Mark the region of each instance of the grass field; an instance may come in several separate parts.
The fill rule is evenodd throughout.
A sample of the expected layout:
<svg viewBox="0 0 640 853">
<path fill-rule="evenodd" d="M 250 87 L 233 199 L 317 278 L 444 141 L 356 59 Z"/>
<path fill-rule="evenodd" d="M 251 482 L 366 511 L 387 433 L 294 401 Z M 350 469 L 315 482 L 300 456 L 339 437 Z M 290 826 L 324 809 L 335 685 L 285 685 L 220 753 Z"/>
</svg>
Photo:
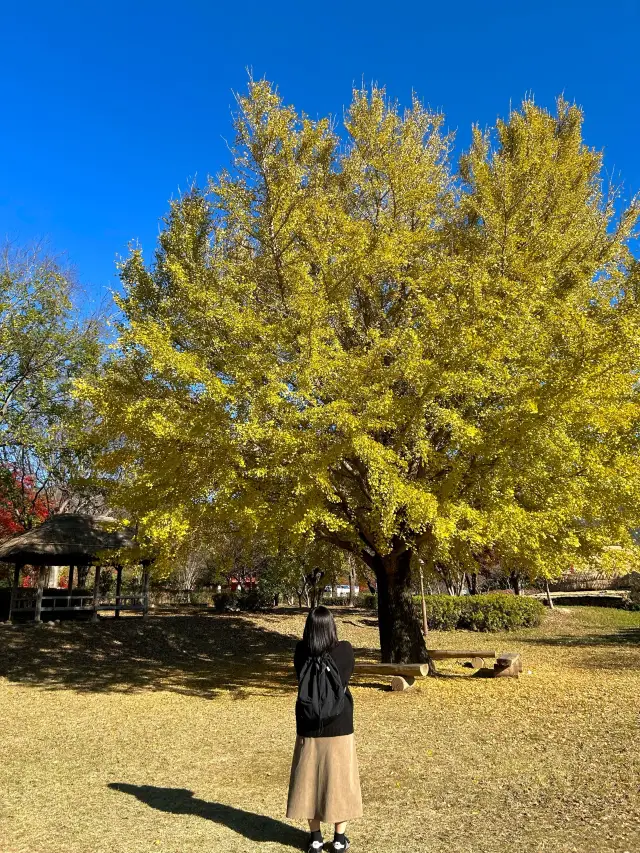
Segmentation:
<svg viewBox="0 0 640 853">
<path fill-rule="evenodd" d="M 304 615 L 287 612 L 267 615 L 160 616 L 101 621 L 99 625 L 69 623 L 54 627 L 0 627 L 0 853 L 246 853 L 298 849 L 306 833 L 283 818 L 293 737 L 295 686 L 289 663 L 295 639 L 302 631 Z M 443 677 L 422 680 L 414 690 L 392 695 L 374 678 L 358 678 L 353 685 L 365 818 L 349 827 L 354 853 L 633 853 L 640 851 L 640 754 L 638 724 L 640 688 L 640 614 L 606 608 L 556 608 L 543 627 L 507 635 L 431 634 L 433 647 L 486 647 L 523 653 L 524 672 L 520 679 L 477 679 L 459 663 L 440 665 Z M 361 660 L 376 659 L 377 629 L 372 615 L 359 611 L 337 615 L 339 634 L 353 643 Z"/>
</svg>

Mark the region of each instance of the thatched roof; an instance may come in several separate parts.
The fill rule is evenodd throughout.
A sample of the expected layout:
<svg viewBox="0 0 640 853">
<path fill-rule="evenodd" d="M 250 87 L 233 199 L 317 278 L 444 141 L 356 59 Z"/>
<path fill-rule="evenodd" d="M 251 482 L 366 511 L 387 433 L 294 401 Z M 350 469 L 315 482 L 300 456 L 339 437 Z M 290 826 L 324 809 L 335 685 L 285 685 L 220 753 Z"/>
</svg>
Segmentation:
<svg viewBox="0 0 640 853">
<path fill-rule="evenodd" d="M 112 528 L 117 520 L 103 516 L 96 517 L 74 514 L 61 514 L 52 516 L 35 529 L 14 536 L 0 544 L 0 561 L 14 563 L 37 565 L 60 565 L 83 564 L 92 560 L 99 551 L 133 547 L 133 543 L 125 532 Z"/>
</svg>

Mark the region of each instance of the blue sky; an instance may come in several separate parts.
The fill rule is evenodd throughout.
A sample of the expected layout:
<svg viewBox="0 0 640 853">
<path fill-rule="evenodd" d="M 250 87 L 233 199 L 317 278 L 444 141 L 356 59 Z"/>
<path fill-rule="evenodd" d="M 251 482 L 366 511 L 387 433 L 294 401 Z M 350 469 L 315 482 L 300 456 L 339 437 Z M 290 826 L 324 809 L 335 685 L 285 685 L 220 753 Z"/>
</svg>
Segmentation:
<svg viewBox="0 0 640 853">
<path fill-rule="evenodd" d="M 275 3 L 117 0 L 106 3 L 4 1 L 0 39 L 3 132 L 0 136 L 0 235 L 22 243 L 44 239 L 75 266 L 84 289 L 85 311 L 96 305 L 117 283 L 114 260 L 138 239 L 150 258 L 167 201 L 194 177 L 201 182 L 227 165 L 234 92 L 246 87 L 246 68 L 277 83 L 285 100 L 311 116 L 342 115 L 354 84 L 378 82 L 403 103 L 408 103 L 413 89 L 428 106 L 444 111 L 448 128 L 457 131 L 457 148 L 467 146 L 473 121 L 488 126 L 529 93 L 549 107 L 560 92 L 586 110 L 585 137 L 589 144 L 604 151 L 607 170 L 624 185 L 626 198 L 640 190 L 639 133 L 640 1 L 585 2 L 414 2 Z"/>
</svg>

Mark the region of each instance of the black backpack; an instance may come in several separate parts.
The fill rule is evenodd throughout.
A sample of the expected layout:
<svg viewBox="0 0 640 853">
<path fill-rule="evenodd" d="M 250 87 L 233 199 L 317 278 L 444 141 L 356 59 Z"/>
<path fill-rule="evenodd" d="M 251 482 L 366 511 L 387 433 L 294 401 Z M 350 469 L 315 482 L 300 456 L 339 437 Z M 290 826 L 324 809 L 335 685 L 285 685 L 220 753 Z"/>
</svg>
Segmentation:
<svg viewBox="0 0 640 853">
<path fill-rule="evenodd" d="M 309 656 L 302 667 L 299 680 L 298 701 L 299 712 L 302 718 L 313 728 L 322 729 L 324 725 L 338 717 L 344 707 L 346 689 L 343 685 L 337 666 L 331 655 L 327 652 L 319 656 Z"/>
</svg>

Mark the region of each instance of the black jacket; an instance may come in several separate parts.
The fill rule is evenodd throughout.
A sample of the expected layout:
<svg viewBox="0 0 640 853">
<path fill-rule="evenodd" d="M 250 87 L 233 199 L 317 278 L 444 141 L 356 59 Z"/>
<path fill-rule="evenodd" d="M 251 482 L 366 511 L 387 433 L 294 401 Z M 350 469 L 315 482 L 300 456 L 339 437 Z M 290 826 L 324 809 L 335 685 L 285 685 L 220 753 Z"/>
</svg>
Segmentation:
<svg viewBox="0 0 640 853">
<path fill-rule="evenodd" d="M 322 731 L 310 728 L 308 721 L 302 719 L 299 710 L 299 703 L 296 701 L 296 728 L 298 736 L 307 737 L 332 737 L 352 734 L 354 730 L 353 725 L 353 699 L 348 687 L 349 680 L 353 672 L 355 660 L 352 645 L 347 641 L 340 641 L 330 652 L 336 664 L 343 684 L 346 688 L 345 701 L 343 710 L 339 716 L 330 722 L 324 725 Z M 301 640 L 296 647 L 294 655 L 294 665 L 296 673 L 299 680 L 302 667 L 309 656 L 306 646 Z"/>
</svg>

